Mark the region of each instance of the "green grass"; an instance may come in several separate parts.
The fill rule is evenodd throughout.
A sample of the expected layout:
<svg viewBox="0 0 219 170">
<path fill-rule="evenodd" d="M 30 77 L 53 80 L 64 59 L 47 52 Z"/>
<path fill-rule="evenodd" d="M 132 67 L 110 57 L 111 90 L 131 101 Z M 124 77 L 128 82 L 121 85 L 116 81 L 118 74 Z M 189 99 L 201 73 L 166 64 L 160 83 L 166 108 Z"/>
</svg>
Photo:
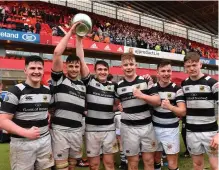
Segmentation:
<svg viewBox="0 0 219 170">
<path fill-rule="evenodd" d="M 7 144 L 0 144 L 0 170 L 10 170 L 9 157 L 9 145 Z M 179 166 L 180 170 L 192 170 L 192 159 L 190 158 L 184 158 L 179 156 Z M 119 160 L 119 154 L 117 154 L 115 155 L 116 165 L 116 170 L 118 170 Z M 210 169 L 210 165 L 209 165 L 207 156 L 205 154 L 205 167 L 206 169 Z M 185 148 L 181 137 L 181 153 L 180 151 L 179 155 L 183 153 L 185 150 Z M 139 165 L 139 170 L 143 170 L 143 167 L 142 160 Z M 76 170 L 88 170 L 88 168 L 76 168 Z M 101 163 L 100 170 L 103 170 L 104 168 L 102 164 Z M 168 170 L 168 168 L 167 167 L 163 167 L 162 170 Z"/>
</svg>

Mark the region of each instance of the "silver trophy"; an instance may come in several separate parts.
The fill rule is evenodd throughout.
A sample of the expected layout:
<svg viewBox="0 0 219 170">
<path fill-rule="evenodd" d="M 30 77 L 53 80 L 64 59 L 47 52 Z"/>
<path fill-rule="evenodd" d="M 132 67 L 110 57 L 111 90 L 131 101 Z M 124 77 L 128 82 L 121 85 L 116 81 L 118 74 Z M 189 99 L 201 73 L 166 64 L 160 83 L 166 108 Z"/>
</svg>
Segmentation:
<svg viewBox="0 0 219 170">
<path fill-rule="evenodd" d="M 76 14 L 72 20 L 72 24 L 74 24 L 74 23 L 79 21 L 82 23 L 76 26 L 76 30 L 75 31 L 78 36 L 82 37 L 86 35 L 90 32 L 91 32 L 92 27 L 92 23 L 91 19 L 88 15 L 81 13 L 77 13 L 79 14 Z"/>
</svg>

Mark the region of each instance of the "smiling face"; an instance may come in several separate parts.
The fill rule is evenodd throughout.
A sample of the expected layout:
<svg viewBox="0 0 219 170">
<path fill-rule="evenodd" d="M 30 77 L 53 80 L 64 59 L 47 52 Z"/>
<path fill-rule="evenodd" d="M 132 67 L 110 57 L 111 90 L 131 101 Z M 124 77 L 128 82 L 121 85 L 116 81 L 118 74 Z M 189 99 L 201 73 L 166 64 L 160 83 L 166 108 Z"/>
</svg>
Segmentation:
<svg viewBox="0 0 219 170">
<path fill-rule="evenodd" d="M 100 82 L 106 82 L 107 80 L 108 74 L 109 76 L 109 71 L 108 67 L 105 66 L 101 64 L 97 64 L 95 69 L 96 77 Z"/>
<path fill-rule="evenodd" d="M 32 61 L 34 62 L 29 62 L 28 66 L 27 64 L 24 71 L 24 72 L 26 76 L 28 81 L 34 84 L 37 84 L 41 82 L 44 72 L 44 67 L 42 62 L 38 61 Z"/>
<path fill-rule="evenodd" d="M 80 73 L 80 67 L 81 69 L 80 61 L 75 60 L 77 61 L 73 61 L 71 62 L 66 64 L 66 67 L 67 75 L 69 78 L 75 80 L 73 79 L 77 79 Z"/>
<path fill-rule="evenodd" d="M 123 59 L 122 62 L 122 70 L 124 74 L 124 76 L 130 79 L 134 78 L 136 74 L 136 69 L 137 65 L 135 59 L 133 58 L 131 59 Z"/>
<path fill-rule="evenodd" d="M 164 84 L 166 84 L 170 82 L 171 80 L 172 72 L 172 68 L 170 64 L 166 65 L 165 65 L 161 67 L 160 67 L 157 69 L 157 73 L 159 80 L 160 81 Z"/>
</svg>

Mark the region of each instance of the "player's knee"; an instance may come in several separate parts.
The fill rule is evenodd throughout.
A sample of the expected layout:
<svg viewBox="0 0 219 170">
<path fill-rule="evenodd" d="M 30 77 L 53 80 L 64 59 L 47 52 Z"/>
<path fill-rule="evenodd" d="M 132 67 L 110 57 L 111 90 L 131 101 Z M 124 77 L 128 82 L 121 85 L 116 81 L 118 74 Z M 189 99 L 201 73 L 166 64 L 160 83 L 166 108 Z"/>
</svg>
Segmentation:
<svg viewBox="0 0 219 170">
<path fill-rule="evenodd" d="M 154 166 L 154 159 L 144 159 L 143 161 L 145 165 L 152 166 Z M 161 160 L 157 161 L 157 162 L 161 162 L 159 161 Z"/>
<path fill-rule="evenodd" d="M 104 160 L 104 166 L 107 167 L 109 168 L 107 169 L 113 169 L 114 167 L 114 161 L 112 160 Z"/>
<path fill-rule="evenodd" d="M 193 161 L 193 166 L 196 167 L 200 167 L 204 166 L 204 163 L 201 161 Z"/>
<path fill-rule="evenodd" d="M 60 170 L 67 169 L 69 165 L 68 161 L 67 160 L 65 161 L 55 161 L 55 166 L 57 170 Z"/>
<path fill-rule="evenodd" d="M 168 167 L 170 170 L 174 170 L 177 169 L 177 165 L 178 167 L 177 162 L 178 161 L 174 161 L 170 160 L 169 162 L 168 160 Z"/>
<path fill-rule="evenodd" d="M 97 162 L 90 162 L 89 165 L 90 166 L 90 170 L 98 170 L 99 168 L 99 163 Z"/>
<path fill-rule="evenodd" d="M 133 162 L 128 162 L 128 165 L 129 169 L 134 170 L 138 170 L 138 161 L 131 161 Z"/>
</svg>

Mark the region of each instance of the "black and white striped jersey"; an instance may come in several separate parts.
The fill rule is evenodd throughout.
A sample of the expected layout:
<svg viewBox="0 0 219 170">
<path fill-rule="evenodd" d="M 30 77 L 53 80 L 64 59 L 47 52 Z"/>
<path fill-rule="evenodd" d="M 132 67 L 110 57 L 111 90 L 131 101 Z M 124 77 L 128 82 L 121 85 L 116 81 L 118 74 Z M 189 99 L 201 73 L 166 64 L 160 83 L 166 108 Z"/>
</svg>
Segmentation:
<svg viewBox="0 0 219 170">
<path fill-rule="evenodd" d="M 182 82 L 182 88 L 185 96 L 187 109 L 186 124 L 187 130 L 195 132 L 216 131 L 218 130 L 218 128 L 215 116 L 214 107 L 215 101 L 219 100 L 218 99 L 218 82 L 214 79 L 209 76 L 203 76 L 198 80 L 194 81 L 189 78 L 188 78 Z"/>
<path fill-rule="evenodd" d="M 16 85 L 9 89 L 2 103 L 2 105 L 0 113 L 7 114 L 12 114 L 13 116 L 13 122 L 18 125 L 24 128 L 30 128 L 33 126 L 39 127 L 40 131 L 41 137 L 49 134 L 48 125 L 48 109 L 51 97 L 49 87 L 43 85 L 39 88 L 34 88 L 24 83 L 21 83 Z M 19 138 L 23 138 L 20 136 L 16 135 L 12 135 L 12 137 Z"/>
<path fill-rule="evenodd" d="M 174 113 L 167 109 L 165 109 L 160 106 L 156 107 L 154 107 L 154 109 L 152 117 L 153 125 L 157 127 L 169 128 L 173 128 L 178 127 L 179 123 L 179 119 Z M 171 82 L 168 86 L 165 87 L 161 87 L 159 83 L 157 83 L 153 86 L 156 88 L 161 99 L 162 100 L 168 99 L 173 106 L 176 106 L 178 102 L 185 102 L 184 95 L 182 89 L 176 85 L 177 84 Z"/>
<path fill-rule="evenodd" d="M 83 81 L 87 87 L 87 96 L 86 101 L 87 99 L 87 107 L 88 113 L 86 119 L 86 131 L 110 131 L 115 130 L 113 107 L 115 98 L 115 83 L 110 82 L 108 81 L 105 83 L 100 83 L 94 76 L 90 75 L 87 76 L 87 77 L 83 79 Z"/>
<path fill-rule="evenodd" d="M 82 117 L 84 113 L 85 109 L 86 88 L 84 84 L 81 80 L 74 80 L 74 81 L 70 79 L 63 74 L 63 72 L 53 72 L 52 70 L 51 77 L 52 77 L 53 95 L 52 99 L 55 104 L 53 104 L 55 107 L 55 113 L 53 117 L 52 115 L 52 128 L 55 129 L 65 130 L 68 129 L 72 130 L 83 127 L 82 126 Z"/>
<path fill-rule="evenodd" d="M 121 121 L 124 124 L 130 126 L 134 126 L 145 125 L 151 123 L 151 119 L 150 108 L 149 106 L 144 100 L 138 99 L 133 95 L 133 89 L 136 88 L 141 90 L 144 94 L 151 95 L 158 95 L 156 88 L 153 87 L 153 82 L 146 80 L 141 76 L 137 76 L 134 81 L 130 82 L 129 82 L 124 79 L 119 82 L 118 83 L 116 91 L 119 98 L 121 102 L 123 107 L 123 111 Z"/>
</svg>

